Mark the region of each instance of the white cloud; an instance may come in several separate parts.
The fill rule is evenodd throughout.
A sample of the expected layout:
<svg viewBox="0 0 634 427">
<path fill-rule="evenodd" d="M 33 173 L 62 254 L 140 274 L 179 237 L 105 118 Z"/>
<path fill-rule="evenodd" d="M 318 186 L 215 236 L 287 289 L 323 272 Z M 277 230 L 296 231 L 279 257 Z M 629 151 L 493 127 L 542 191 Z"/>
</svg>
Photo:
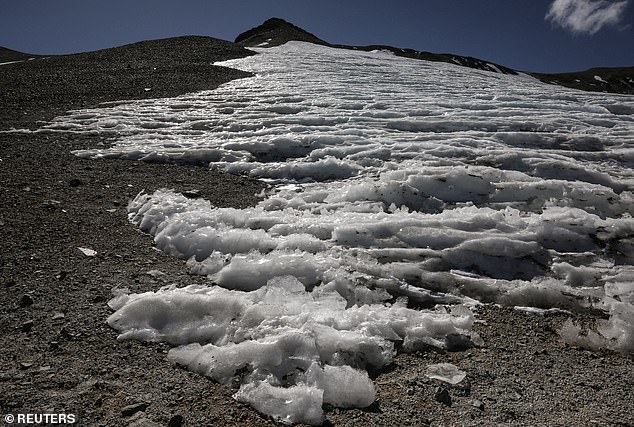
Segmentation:
<svg viewBox="0 0 634 427">
<path fill-rule="evenodd" d="M 614 1 L 600 0 L 554 0 L 545 18 L 567 30 L 577 34 L 586 33 L 591 35 L 596 33 L 605 26 L 618 24 L 627 6 L 629 0 Z"/>
</svg>

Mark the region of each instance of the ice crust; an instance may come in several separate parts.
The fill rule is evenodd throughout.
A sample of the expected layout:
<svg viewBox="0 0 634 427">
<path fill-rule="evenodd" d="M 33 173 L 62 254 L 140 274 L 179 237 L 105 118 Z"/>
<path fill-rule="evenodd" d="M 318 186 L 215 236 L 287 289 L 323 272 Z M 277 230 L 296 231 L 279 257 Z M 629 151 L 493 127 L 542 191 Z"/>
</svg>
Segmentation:
<svg viewBox="0 0 634 427">
<path fill-rule="evenodd" d="M 153 236 L 158 249 L 185 260 L 193 272 L 207 276 L 218 286 L 170 288 L 139 295 L 121 294 L 110 303 L 117 310 L 108 321 L 125 339 L 160 340 L 176 345 L 169 358 L 224 383 L 239 378 L 242 385 L 235 397 L 282 421 L 317 424 L 323 420 L 322 403 L 344 406 L 368 406 L 374 393 L 364 368 L 385 366 L 393 355 L 393 342 L 402 342 L 405 351 L 427 346 L 458 346 L 478 338 L 469 333 L 472 315 L 461 305 L 452 314 L 408 309 L 399 300 L 405 296 L 411 305 L 470 304 L 480 301 L 543 309 L 602 309 L 610 316 L 596 331 L 585 331 L 570 322 L 560 332 L 566 342 L 587 347 L 634 351 L 634 114 L 634 97 L 584 92 L 546 85 L 526 76 L 501 75 L 446 64 L 411 60 L 377 52 L 344 51 L 292 41 L 280 47 L 258 49 L 259 55 L 221 63 L 255 73 L 256 77 L 233 81 L 214 90 L 169 99 L 134 101 L 88 110 L 77 110 L 55 120 L 43 131 L 110 132 L 118 138 L 111 148 L 75 151 L 77 156 L 197 164 L 266 180 L 274 186 L 257 206 L 246 209 L 216 208 L 203 199 L 192 200 L 167 189 L 137 196 L 128 207 L 131 221 Z M 337 394 L 343 377 L 355 391 L 350 395 Z"/>
</svg>

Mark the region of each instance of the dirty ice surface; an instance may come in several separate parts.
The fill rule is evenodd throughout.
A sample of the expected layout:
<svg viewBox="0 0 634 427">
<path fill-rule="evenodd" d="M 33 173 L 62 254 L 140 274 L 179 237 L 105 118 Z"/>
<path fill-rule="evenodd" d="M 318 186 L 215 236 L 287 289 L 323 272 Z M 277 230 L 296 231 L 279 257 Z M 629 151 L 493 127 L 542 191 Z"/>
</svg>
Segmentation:
<svg viewBox="0 0 634 427">
<path fill-rule="evenodd" d="M 561 331 L 565 340 L 590 347 L 634 351 L 634 96 L 580 92 L 543 84 L 526 76 L 508 76 L 444 64 L 399 58 L 380 52 L 353 52 L 294 42 L 279 47 L 258 50 L 258 55 L 222 64 L 256 73 L 256 77 L 233 81 L 215 90 L 168 99 L 128 102 L 99 109 L 75 111 L 54 121 L 47 129 L 80 132 L 116 132 L 119 138 L 112 148 L 77 151 L 78 156 L 199 164 L 267 180 L 274 187 L 256 207 L 245 209 L 216 208 L 204 200 L 193 200 L 168 190 L 139 195 L 129 206 L 130 220 L 154 237 L 157 248 L 188 261 L 189 268 L 223 287 L 166 289 L 139 295 L 121 295 L 114 303 L 110 322 L 125 338 L 164 340 L 178 346 L 170 354 L 171 359 L 223 382 L 239 376 L 242 386 L 235 397 L 288 422 L 320 422 L 322 402 L 343 406 L 368 406 L 374 392 L 363 369 L 385 365 L 393 353 L 393 342 L 405 342 L 405 350 L 422 345 L 461 346 L 477 343 L 478 337 L 469 332 L 472 318 L 465 307 L 476 300 L 516 306 L 576 310 L 590 307 L 607 311 L 609 319 L 588 335 L 572 322 Z M 427 310 L 407 308 L 399 297 L 407 297 L 412 308 L 451 303 L 456 308 Z M 353 397 L 338 396 L 336 382 L 354 385 Z"/>
</svg>

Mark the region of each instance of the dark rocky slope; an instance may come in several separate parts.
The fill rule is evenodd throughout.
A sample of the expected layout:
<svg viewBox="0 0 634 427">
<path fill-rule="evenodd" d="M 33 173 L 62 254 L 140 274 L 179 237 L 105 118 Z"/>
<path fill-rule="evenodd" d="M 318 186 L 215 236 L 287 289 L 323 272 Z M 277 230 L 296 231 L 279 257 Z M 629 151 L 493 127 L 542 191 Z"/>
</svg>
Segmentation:
<svg viewBox="0 0 634 427">
<path fill-rule="evenodd" d="M 33 58 L 39 57 L 39 55 L 33 55 L 17 51 L 3 47 L 0 47 L 0 63 L 28 60 L 28 59 Z"/>
<path fill-rule="evenodd" d="M 0 129 L 19 128 L 37 128 L 40 124 L 68 110 L 91 106 L 108 101 L 135 99 L 169 97 L 188 92 L 211 89 L 234 78 L 247 77 L 249 73 L 210 64 L 215 61 L 247 56 L 255 53 L 233 43 L 208 37 L 187 36 L 160 40 L 145 41 L 109 49 L 71 55 L 40 56 L 33 60 L 1 65 L 0 73 Z M 22 59 L 34 57 L 27 54 L 21 54 Z"/>
<path fill-rule="evenodd" d="M 552 74 L 532 73 L 530 74 L 544 82 L 587 91 L 616 93 L 627 94 L 634 94 L 634 67 L 615 67 L 611 68 L 592 68 L 586 71 Z"/>
</svg>

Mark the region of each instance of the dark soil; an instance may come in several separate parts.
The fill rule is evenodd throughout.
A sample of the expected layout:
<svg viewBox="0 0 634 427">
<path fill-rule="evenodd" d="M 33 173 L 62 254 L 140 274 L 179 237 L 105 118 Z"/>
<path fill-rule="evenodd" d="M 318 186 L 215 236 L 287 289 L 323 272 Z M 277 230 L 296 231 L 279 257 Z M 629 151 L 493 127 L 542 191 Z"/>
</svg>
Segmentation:
<svg viewBox="0 0 634 427">
<path fill-rule="evenodd" d="M 128 287 L 132 292 L 155 290 L 166 284 L 206 283 L 206 278 L 189 275 L 183 261 L 166 256 L 152 248 L 152 240 L 127 222 L 126 205 L 142 188 L 149 192 L 165 187 L 179 191 L 196 190 L 214 205 L 241 207 L 256 204 L 262 183 L 193 167 L 104 160 L 94 161 L 77 159 L 69 151 L 106 144 L 113 135 L 83 136 L 55 133 L 4 133 L 0 133 L 0 269 L 0 367 L 0 410 L 1 414 L 37 413 L 75 413 L 81 426 L 208 426 L 260 426 L 274 423 L 231 398 L 232 390 L 171 364 L 166 358 L 167 345 L 116 341 L 116 333 L 104 323 L 111 311 L 106 305 L 114 288 Z M 607 352 L 592 352 L 563 345 L 555 331 L 568 316 L 528 314 L 494 306 L 481 307 L 476 328 L 486 346 L 459 352 L 429 351 L 397 357 L 392 367 L 376 376 L 377 402 L 366 410 L 326 408 L 327 421 L 336 426 L 465 425 L 516 425 L 559 426 L 634 425 L 634 359 L 629 355 Z M 234 45 L 205 38 L 180 38 L 132 45 L 117 50 L 29 61 L 0 67 L 0 128 L 35 127 L 67 108 L 96 105 L 100 102 L 150 96 L 170 96 L 194 90 L 209 89 L 245 73 L 209 66 L 210 61 L 247 54 Z M 467 372 L 467 378 L 455 387 L 447 386 L 423 376 L 428 363 L 451 362 Z M 98 251 L 95 257 L 84 256 L 79 246 Z M 138 88 L 152 87 L 152 95 Z M 157 269 L 165 275 L 146 274 Z M 590 325 L 595 319 L 583 317 Z"/>
</svg>

